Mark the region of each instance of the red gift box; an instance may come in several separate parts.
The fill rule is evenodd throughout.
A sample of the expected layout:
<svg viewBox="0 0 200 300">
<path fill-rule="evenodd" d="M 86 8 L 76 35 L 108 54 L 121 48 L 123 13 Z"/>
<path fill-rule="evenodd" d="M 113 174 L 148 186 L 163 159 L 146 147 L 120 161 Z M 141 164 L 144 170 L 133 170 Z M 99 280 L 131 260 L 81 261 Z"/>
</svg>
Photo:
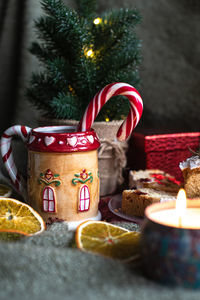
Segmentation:
<svg viewBox="0 0 200 300">
<path fill-rule="evenodd" d="M 159 134 L 144 134 L 135 132 L 132 137 L 130 144 L 128 156 L 128 164 L 130 168 L 135 170 L 142 169 L 159 169 L 169 173 L 174 176 L 175 176 L 177 180 L 183 180 L 182 173 L 179 167 L 179 163 L 192 155 L 190 149 L 196 152 L 199 148 L 200 136 L 200 132 L 181 133 Z"/>
</svg>

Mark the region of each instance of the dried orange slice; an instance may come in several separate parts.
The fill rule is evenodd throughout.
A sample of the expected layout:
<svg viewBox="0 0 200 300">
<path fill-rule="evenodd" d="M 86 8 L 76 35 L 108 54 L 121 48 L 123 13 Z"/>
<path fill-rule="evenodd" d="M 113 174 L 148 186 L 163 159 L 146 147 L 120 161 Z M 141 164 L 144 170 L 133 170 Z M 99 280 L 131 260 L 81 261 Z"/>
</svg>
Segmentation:
<svg viewBox="0 0 200 300">
<path fill-rule="evenodd" d="M 136 256 L 139 252 L 139 232 L 133 232 L 115 225 L 106 222 L 100 221 L 87 221 L 82 223 L 77 227 L 76 234 L 76 243 L 78 248 L 82 250 L 95 253 L 114 258 L 122 260 L 130 259 Z"/>
<path fill-rule="evenodd" d="M 9 197 L 10 196 L 12 191 L 11 190 L 7 185 L 1 184 L 0 185 L 0 197 Z"/>
<path fill-rule="evenodd" d="M 0 198 L 0 232 L 1 236 L 14 236 L 23 235 L 30 236 L 38 234 L 45 230 L 45 224 L 41 216 L 32 208 L 30 206 L 19 201 L 11 198 Z"/>
</svg>

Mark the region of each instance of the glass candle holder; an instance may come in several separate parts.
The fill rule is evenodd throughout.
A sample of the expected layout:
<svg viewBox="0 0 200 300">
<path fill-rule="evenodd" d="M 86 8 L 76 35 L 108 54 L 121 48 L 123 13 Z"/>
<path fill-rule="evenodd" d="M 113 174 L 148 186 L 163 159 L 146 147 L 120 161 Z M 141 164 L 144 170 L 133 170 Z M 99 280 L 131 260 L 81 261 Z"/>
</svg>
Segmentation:
<svg viewBox="0 0 200 300">
<path fill-rule="evenodd" d="M 142 226 L 141 237 L 141 248 L 142 264 L 145 274 L 149 277 L 162 283 L 172 285 L 176 285 L 193 288 L 200 288 L 200 229 L 199 222 L 195 225 L 191 219 L 191 226 L 186 222 L 187 224 L 178 220 L 176 224 L 173 219 L 173 211 L 175 208 L 175 201 L 170 201 L 170 202 L 154 204 L 146 208 L 144 222 Z M 191 200 L 187 202 L 187 208 L 188 212 L 200 217 L 199 210 L 200 212 L 200 200 Z M 159 217 L 168 210 L 169 214 L 168 222 L 165 218 Z"/>
</svg>

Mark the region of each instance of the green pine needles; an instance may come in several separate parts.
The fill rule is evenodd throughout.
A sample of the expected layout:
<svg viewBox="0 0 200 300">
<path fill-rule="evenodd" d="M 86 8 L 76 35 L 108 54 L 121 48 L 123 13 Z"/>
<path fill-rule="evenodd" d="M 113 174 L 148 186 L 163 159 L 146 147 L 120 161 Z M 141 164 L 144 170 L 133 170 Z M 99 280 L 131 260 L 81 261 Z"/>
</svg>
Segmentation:
<svg viewBox="0 0 200 300">
<path fill-rule="evenodd" d="M 136 24 L 142 19 L 136 9 L 126 9 L 96 14 L 96 0 L 76 0 L 76 10 L 72 9 L 67 6 L 60 0 L 42 0 L 41 3 L 44 13 L 35 23 L 36 32 L 38 40 L 32 43 L 30 52 L 38 58 L 43 67 L 41 73 L 33 73 L 26 95 L 29 101 L 35 106 L 42 111 L 44 115 L 51 118 L 80 120 L 88 104 L 97 92 L 106 85 L 113 82 L 125 82 L 130 84 L 137 88 L 140 81 L 138 71 L 138 67 L 141 58 L 140 53 L 140 42 L 136 36 L 134 29 Z M 101 110 L 96 120 L 100 121 L 109 120 L 119 120 L 128 114 L 129 106 L 128 99 L 118 96 L 111 99 Z"/>
</svg>

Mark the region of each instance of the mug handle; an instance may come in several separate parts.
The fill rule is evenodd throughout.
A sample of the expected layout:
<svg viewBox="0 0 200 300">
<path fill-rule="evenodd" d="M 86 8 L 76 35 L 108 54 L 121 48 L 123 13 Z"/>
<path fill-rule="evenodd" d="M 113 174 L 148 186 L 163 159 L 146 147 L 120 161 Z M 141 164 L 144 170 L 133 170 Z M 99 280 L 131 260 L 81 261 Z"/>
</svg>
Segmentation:
<svg viewBox="0 0 200 300">
<path fill-rule="evenodd" d="M 26 199 L 27 192 L 26 191 L 26 184 L 24 179 L 18 171 L 14 162 L 11 143 L 12 141 L 13 136 L 19 136 L 25 144 L 28 141 L 30 133 L 32 129 L 32 128 L 25 126 L 18 125 L 14 125 L 6 130 L 3 134 L 1 140 L 0 146 L 3 162 L 5 166 L 12 181 L 14 188 Z"/>
</svg>

